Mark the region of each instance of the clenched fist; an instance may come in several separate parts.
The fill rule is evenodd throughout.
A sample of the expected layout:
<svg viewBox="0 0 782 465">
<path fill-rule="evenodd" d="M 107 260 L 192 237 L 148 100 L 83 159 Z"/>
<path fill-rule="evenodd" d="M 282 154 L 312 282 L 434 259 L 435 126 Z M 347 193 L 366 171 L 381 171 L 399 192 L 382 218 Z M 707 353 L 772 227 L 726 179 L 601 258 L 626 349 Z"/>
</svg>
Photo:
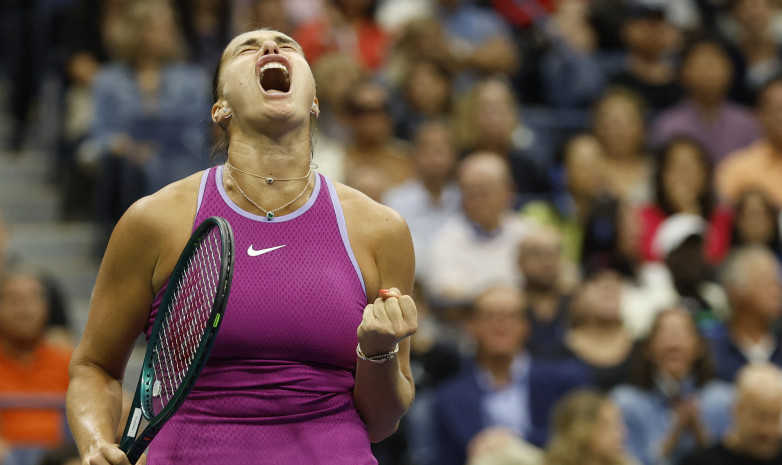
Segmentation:
<svg viewBox="0 0 782 465">
<path fill-rule="evenodd" d="M 362 321 L 357 330 L 358 339 L 362 352 L 368 356 L 381 355 L 392 351 L 399 342 L 415 333 L 417 329 L 417 311 L 413 299 L 408 295 L 404 295 L 396 288 L 380 289 L 378 298 L 372 303 L 366 306 L 363 315 Z"/>
</svg>

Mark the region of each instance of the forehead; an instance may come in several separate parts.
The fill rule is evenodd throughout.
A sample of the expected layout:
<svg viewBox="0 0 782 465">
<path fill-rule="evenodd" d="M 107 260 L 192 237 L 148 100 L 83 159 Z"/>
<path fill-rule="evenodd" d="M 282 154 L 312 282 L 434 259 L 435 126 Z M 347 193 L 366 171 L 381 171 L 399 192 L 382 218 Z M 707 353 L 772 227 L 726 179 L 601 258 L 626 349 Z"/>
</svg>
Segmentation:
<svg viewBox="0 0 782 465">
<path fill-rule="evenodd" d="M 232 52 L 238 47 L 245 45 L 259 45 L 268 40 L 273 40 L 279 45 L 293 45 L 299 52 L 303 51 L 297 42 L 289 36 L 279 31 L 259 29 L 259 30 L 250 31 L 242 34 L 233 39 L 228 45 L 225 50 L 224 55 Z"/>
</svg>

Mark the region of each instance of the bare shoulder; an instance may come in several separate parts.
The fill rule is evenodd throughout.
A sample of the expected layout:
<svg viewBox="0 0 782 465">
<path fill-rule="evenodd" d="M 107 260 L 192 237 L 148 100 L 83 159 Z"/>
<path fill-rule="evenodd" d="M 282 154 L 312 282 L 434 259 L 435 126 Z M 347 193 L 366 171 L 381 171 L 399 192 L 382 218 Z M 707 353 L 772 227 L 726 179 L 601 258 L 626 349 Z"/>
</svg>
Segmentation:
<svg viewBox="0 0 782 465">
<path fill-rule="evenodd" d="M 129 259 L 145 263 L 152 275 L 156 288 L 170 274 L 173 264 L 189 238 L 196 212 L 201 173 L 197 173 L 186 178 L 168 185 L 159 191 L 136 201 L 125 213 L 116 226 L 109 243 L 107 254 L 117 254 L 121 261 Z"/>
<path fill-rule="evenodd" d="M 188 232 L 195 214 L 201 177 L 201 173 L 197 173 L 188 177 L 170 184 L 159 191 L 138 200 L 130 207 L 121 220 L 120 224 L 124 223 L 141 234 L 169 234 L 177 229 L 185 228 Z"/>
<path fill-rule="evenodd" d="M 352 225 L 359 228 L 362 232 L 380 240 L 387 240 L 389 236 L 397 237 L 401 234 L 409 235 L 409 230 L 407 224 L 401 215 L 391 208 L 377 202 L 361 192 L 348 186 L 338 183 L 334 183 L 348 225 Z"/>
</svg>

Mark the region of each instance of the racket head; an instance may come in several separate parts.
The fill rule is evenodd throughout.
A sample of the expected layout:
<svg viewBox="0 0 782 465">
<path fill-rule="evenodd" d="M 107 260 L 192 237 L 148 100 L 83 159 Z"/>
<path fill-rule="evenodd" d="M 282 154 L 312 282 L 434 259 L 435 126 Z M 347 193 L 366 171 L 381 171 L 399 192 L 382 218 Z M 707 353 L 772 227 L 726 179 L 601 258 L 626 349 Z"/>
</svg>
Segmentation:
<svg viewBox="0 0 782 465">
<path fill-rule="evenodd" d="M 202 222 L 194 231 L 179 258 L 170 278 L 150 334 L 138 386 L 121 448 L 127 453 L 141 450 L 141 441 L 149 443 L 165 421 L 170 418 L 184 401 L 205 364 L 215 340 L 227 302 L 233 274 L 234 243 L 232 230 L 226 220 L 219 217 L 210 217 Z M 131 443 L 130 439 L 135 436 L 141 414 L 150 422 L 140 437 Z"/>
</svg>

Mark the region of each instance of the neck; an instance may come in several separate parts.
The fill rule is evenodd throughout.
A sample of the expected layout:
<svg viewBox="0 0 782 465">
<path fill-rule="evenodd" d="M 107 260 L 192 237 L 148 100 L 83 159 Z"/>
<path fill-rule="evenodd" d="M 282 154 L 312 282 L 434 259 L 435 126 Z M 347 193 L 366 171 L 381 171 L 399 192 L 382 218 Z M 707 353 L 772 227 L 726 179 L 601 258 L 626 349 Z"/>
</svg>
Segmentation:
<svg viewBox="0 0 782 465">
<path fill-rule="evenodd" d="M 233 166 L 264 177 L 287 178 L 303 176 L 309 168 L 311 155 L 309 133 L 304 136 L 298 131 L 294 133 L 284 133 L 276 137 L 264 134 L 255 134 L 248 136 L 244 134 L 232 135 L 229 146 L 228 159 Z"/>
<path fill-rule="evenodd" d="M 718 95 L 703 95 L 693 94 L 692 99 L 696 106 L 699 113 L 704 117 L 708 119 L 716 115 L 723 101 L 722 97 Z"/>
<path fill-rule="evenodd" d="M 8 357 L 22 363 L 28 363 L 32 361 L 39 343 L 37 342 L 16 341 L 0 338 L 0 350 Z"/>
<path fill-rule="evenodd" d="M 421 182 L 426 190 L 434 200 L 439 200 L 443 191 L 445 184 L 444 180 L 437 178 L 421 178 Z"/>
<path fill-rule="evenodd" d="M 551 321 L 555 318 L 558 305 L 560 299 L 560 295 L 556 288 L 552 287 L 526 285 L 525 290 L 530 309 L 540 321 L 547 322 Z"/>
<path fill-rule="evenodd" d="M 508 385 L 511 381 L 511 367 L 515 354 L 509 355 L 496 355 L 490 356 L 479 354 L 477 358 L 480 365 L 491 373 L 495 386 L 500 387 Z"/>
<path fill-rule="evenodd" d="M 296 210 L 309 199 L 308 190 L 314 189 L 313 175 L 310 171 L 310 147 L 309 138 L 280 136 L 277 140 L 261 133 L 249 138 L 232 135 L 227 162 L 238 170 L 226 167 L 224 182 L 226 191 L 235 203 L 244 209 L 271 217 L 283 215 Z M 290 182 L 268 182 L 261 178 L 284 179 L 291 179 Z"/>
<path fill-rule="evenodd" d="M 613 336 L 624 333 L 624 327 L 620 319 L 604 319 L 592 318 L 584 321 L 578 326 L 578 330 L 585 335 L 597 338 L 603 338 Z"/>
<path fill-rule="evenodd" d="M 138 56 L 135 61 L 135 69 L 139 72 L 144 72 L 157 71 L 161 66 L 162 60 L 154 56 Z"/>
<path fill-rule="evenodd" d="M 743 317 L 743 318 L 734 316 L 730 321 L 730 329 L 733 335 L 737 337 L 749 340 L 756 343 L 769 333 L 767 322 L 763 319 L 758 317 L 750 316 Z"/>
</svg>

